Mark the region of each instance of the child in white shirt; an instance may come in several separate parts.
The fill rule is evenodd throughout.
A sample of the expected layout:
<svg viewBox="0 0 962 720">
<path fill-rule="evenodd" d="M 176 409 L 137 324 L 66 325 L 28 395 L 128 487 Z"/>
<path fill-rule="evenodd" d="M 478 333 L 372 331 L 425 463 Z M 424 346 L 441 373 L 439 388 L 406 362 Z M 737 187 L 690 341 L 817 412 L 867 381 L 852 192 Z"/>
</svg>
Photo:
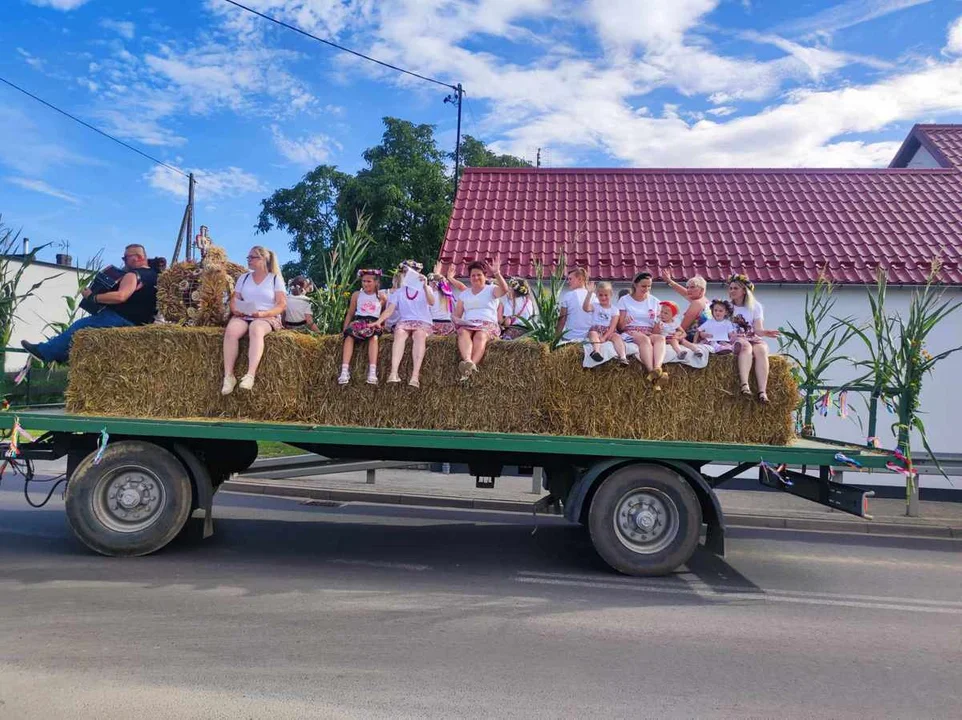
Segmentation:
<svg viewBox="0 0 962 720">
<path fill-rule="evenodd" d="M 629 364 L 626 354 L 626 345 L 617 330 L 619 311 L 612 303 L 613 288 L 609 282 L 600 282 L 595 290 L 595 283 L 589 283 L 582 307 L 583 312 L 591 314 L 591 324 L 587 334 L 588 341 L 592 346 L 591 358 L 596 362 L 602 362 L 604 358 L 600 351 L 603 343 L 610 341 L 618 356 L 619 363 L 624 366 Z"/>
<path fill-rule="evenodd" d="M 733 312 L 733 305 L 728 300 L 713 299 L 709 306 L 711 318 L 702 323 L 697 329 L 694 343 L 706 346 L 711 353 L 720 354 L 732 353 L 732 339 L 737 333 L 737 328 L 731 319 Z M 701 355 L 700 350 L 695 353 Z"/>
</svg>

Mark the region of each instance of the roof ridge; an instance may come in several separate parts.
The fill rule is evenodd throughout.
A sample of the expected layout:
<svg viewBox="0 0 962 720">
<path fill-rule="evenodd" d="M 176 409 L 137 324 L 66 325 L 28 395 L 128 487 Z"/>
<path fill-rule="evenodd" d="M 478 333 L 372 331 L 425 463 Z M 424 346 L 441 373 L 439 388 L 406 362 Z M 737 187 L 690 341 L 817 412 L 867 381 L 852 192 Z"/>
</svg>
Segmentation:
<svg viewBox="0 0 962 720">
<path fill-rule="evenodd" d="M 773 167 L 767 168 L 723 167 L 718 168 L 704 167 L 687 168 L 651 167 L 634 168 L 630 167 L 565 167 L 541 168 L 465 167 L 462 172 L 466 174 L 516 174 L 520 175 L 537 174 L 711 174 L 796 174 L 801 175 L 834 174 L 854 175 L 859 174 L 899 175 L 912 174 L 934 174 L 939 175 L 959 173 L 959 169 L 954 167 L 930 168 L 784 168 Z"/>
</svg>

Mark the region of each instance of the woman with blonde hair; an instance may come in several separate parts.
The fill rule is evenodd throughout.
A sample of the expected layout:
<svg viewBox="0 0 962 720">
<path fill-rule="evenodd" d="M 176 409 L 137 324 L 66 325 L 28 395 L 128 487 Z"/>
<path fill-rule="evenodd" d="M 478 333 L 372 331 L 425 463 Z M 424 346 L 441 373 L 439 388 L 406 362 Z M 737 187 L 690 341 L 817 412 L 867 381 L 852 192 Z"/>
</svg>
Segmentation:
<svg viewBox="0 0 962 720">
<path fill-rule="evenodd" d="M 256 373 L 264 351 L 264 339 L 269 332 L 282 329 L 282 317 L 287 306 L 285 286 L 275 252 L 260 246 L 253 246 L 247 256 L 249 271 L 238 278 L 230 302 L 231 318 L 225 330 L 223 344 L 224 366 L 224 378 L 221 392 L 224 396 L 230 394 L 238 384 L 234 374 L 234 368 L 239 351 L 239 341 L 245 334 L 249 334 L 248 370 L 238 383 L 241 389 L 250 391 L 253 387 Z"/>
<path fill-rule="evenodd" d="M 733 349 L 736 359 L 740 385 L 740 392 L 745 395 L 750 395 L 749 374 L 753 366 L 758 387 L 757 396 L 760 402 L 767 404 L 769 400 L 767 393 L 767 385 L 769 373 L 769 349 L 765 338 L 774 338 L 779 336 L 778 330 L 768 330 L 764 328 L 764 313 L 762 305 L 754 298 L 754 285 L 745 274 L 735 274 L 730 277 L 728 283 L 728 294 L 734 310 L 732 320 L 736 328 Z"/>
<path fill-rule="evenodd" d="M 706 297 L 707 283 L 704 277 L 696 275 L 688 279 L 685 285 L 674 280 L 670 271 L 666 269 L 658 271 L 661 276 L 670 287 L 680 295 L 688 299 L 689 304 L 680 321 L 680 326 L 692 340 L 694 333 L 701 324 L 710 318 L 709 303 Z"/>
</svg>

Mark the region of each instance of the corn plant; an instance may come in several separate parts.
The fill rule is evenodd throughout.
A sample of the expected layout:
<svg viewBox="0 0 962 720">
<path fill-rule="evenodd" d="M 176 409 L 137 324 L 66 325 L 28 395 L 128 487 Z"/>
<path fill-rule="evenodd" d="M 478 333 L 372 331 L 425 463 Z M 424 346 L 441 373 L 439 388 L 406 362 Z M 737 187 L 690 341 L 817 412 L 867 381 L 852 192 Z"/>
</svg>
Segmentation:
<svg viewBox="0 0 962 720">
<path fill-rule="evenodd" d="M 885 307 L 887 283 L 884 273 L 880 272 L 874 290 L 868 294 L 872 317 L 868 328 L 849 325 L 866 346 L 869 358 L 854 364 L 866 370 L 864 379 L 872 384 L 876 398 L 885 393 L 895 405 L 898 420 L 891 426 L 898 448 L 907 460 L 906 489 L 907 514 L 916 516 L 918 495 L 917 479 L 912 470 L 911 431 L 917 431 L 927 453 L 945 475 L 929 444 L 920 409 L 920 398 L 924 376 L 932 372 L 936 365 L 962 348 L 958 346 L 933 354 L 927 350 L 926 343 L 933 330 L 962 306 L 962 301 L 945 300 L 945 288 L 937 283 L 941 263 L 937 259 L 932 266 L 925 285 L 913 293 L 906 318 L 898 313 L 888 314 Z"/>
<path fill-rule="evenodd" d="M 804 323 L 801 330 L 791 323 L 780 328 L 780 353 L 793 362 L 792 373 L 802 393 L 796 411 L 796 422 L 802 436 L 814 436 L 813 420 L 816 401 L 820 387 L 826 383 L 828 371 L 836 363 L 850 359 L 840 353 L 842 347 L 856 335 L 852 318 L 838 319 L 832 315 L 837 299 L 834 295 L 835 286 L 823 272 L 819 277 L 812 292 L 806 294 L 803 315 Z"/>
<path fill-rule="evenodd" d="M 47 246 L 41 245 L 22 255 L 15 253 L 20 246 L 20 231 L 15 231 L 2 225 L 2 216 L 0 216 L 0 364 L 5 363 L 6 353 L 18 315 L 19 306 L 26 300 L 33 296 L 44 283 L 60 275 L 44 278 L 26 288 L 21 288 L 21 281 L 26 270 L 34 261 L 38 252 Z"/>
<path fill-rule="evenodd" d="M 313 316 L 320 331 L 326 334 L 340 334 L 345 316 L 349 307 L 351 294 L 357 282 L 356 274 L 363 262 L 373 238 L 368 231 L 369 217 L 362 213 L 358 213 L 356 225 L 353 229 L 346 223 L 342 223 L 336 231 L 332 249 L 322 257 L 322 267 L 324 275 L 324 284 L 312 293 L 309 298 L 312 306 Z"/>
<path fill-rule="evenodd" d="M 564 254 L 562 252 L 551 272 L 546 276 L 544 263 L 539 260 L 534 261 L 535 279 L 532 293 L 538 312 L 530 318 L 518 318 L 517 323 L 524 331 L 524 336 L 547 344 L 553 350 L 564 341 L 565 331 L 558 328 L 561 315 L 561 298 L 564 291 L 566 278 Z"/>
</svg>

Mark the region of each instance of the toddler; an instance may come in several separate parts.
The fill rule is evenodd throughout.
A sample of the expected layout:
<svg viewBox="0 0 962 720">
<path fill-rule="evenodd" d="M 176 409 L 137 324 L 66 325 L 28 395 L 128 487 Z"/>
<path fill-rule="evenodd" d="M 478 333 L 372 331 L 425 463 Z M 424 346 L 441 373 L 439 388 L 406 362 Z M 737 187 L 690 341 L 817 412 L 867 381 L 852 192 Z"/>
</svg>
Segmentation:
<svg viewBox="0 0 962 720">
<path fill-rule="evenodd" d="M 733 307 L 730 301 L 718 299 L 713 299 L 709 306 L 711 318 L 702 323 L 697 329 L 695 342 L 708 347 L 709 351 L 716 354 L 723 354 L 732 352 L 732 337 L 737 333 L 737 329 L 731 318 L 733 313 Z"/>
<path fill-rule="evenodd" d="M 591 325 L 587 334 L 588 341 L 592 346 L 591 358 L 596 362 L 602 362 L 604 358 L 600 351 L 603 343 L 610 341 L 615 349 L 620 365 L 629 365 L 626 355 L 626 345 L 617 330 L 619 315 L 618 309 L 611 304 L 613 290 L 611 284 L 607 282 L 600 282 L 595 289 L 595 283 L 589 283 L 582 308 L 585 313 L 591 313 Z"/>
<path fill-rule="evenodd" d="M 672 348 L 679 360 L 684 360 L 687 356 L 689 350 L 695 352 L 696 356 L 700 356 L 700 351 L 697 346 L 687 340 L 680 330 L 680 324 L 676 320 L 679 310 L 678 306 L 673 301 L 660 301 L 659 306 L 659 314 L 658 333 L 665 337 L 666 344 Z"/>
</svg>

